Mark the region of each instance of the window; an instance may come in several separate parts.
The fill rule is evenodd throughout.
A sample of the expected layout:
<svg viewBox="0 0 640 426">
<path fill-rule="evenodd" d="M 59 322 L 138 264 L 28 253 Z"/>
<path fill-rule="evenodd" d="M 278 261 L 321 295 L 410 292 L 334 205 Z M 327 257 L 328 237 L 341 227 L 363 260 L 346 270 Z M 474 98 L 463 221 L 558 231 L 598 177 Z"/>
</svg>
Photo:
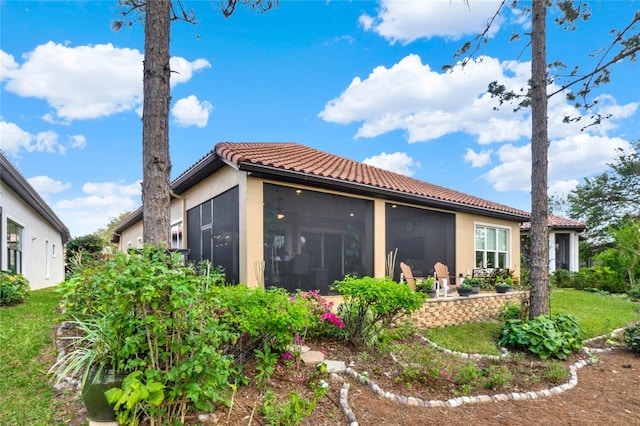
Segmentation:
<svg viewBox="0 0 640 426">
<path fill-rule="evenodd" d="M 183 249 L 183 228 L 182 221 L 174 223 L 171 227 L 171 249 Z"/>
<path fill-rule="evenodd" d="M 7 220 L 7 250 L 8 260 L 7 267 L 9 271 L 17 274 L 22 272 L 22 244 L 24 228 L 18 224 L 10 220 Z"/>
<path fill-rule="evenodd" d="M 476 225 L 475 232 L 475 261 L 476 267 L 483 268 L 507 268 L 509 264 L 509 229 L 480 225 Z"/>
</svg>

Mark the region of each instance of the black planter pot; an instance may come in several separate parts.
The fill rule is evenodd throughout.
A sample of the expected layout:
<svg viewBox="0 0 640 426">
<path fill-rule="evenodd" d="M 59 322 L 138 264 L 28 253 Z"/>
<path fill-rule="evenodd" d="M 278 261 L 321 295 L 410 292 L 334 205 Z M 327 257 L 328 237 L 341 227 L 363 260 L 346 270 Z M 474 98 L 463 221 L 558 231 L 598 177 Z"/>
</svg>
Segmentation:
<svg viewBox="0 0 640 426">
<path fill-rule="evenodd" d="M 478 285 L 473 285 L 472 288 L 472 294 L 479 294 L 480 292 L 480 286 Z"/>
<path fill-rule="evenodd" d="M 435 298 L 437 294 L 437 291 L 435 290 L 425 290 L 425 292 L 429 297 L 430 298 Z"/>
<path fill-rule="evenodd" d="M 512 287 L 507 285 L 496 285 L 495 288 L 497 293 L 506 293 L 511 291 L 512 289 Z"/>
<path fill-rule="evenodd" d="M 463 297 L 467 297 L 472 294 L 473 290 L 473 288 L 458 287 L 457 290 L 459 296 Z"/>
<path fill-rule="evenodd" d="M 112 405 L 108 404 L 105 397 L 104 392 L 115 387 L 121 387 L 123 380 L 125 376 L 121 374 L 116 374 L 109 370 L 102 370 L 98 372 L 95 368 L 88 373 L 87 381 L 82 389 L 82 398 L 88 413 L 90 419 L 97 422 L 112 422 L 116 420 L 116 416 Z"/>
</svg>

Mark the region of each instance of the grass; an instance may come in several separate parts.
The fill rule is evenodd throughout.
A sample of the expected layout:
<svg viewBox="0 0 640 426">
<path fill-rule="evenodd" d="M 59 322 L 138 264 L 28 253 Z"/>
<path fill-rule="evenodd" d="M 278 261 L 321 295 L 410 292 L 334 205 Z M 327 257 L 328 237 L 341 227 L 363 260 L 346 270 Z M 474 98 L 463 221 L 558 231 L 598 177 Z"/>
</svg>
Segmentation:
<svg viewBox="0 0 640 426">
<path fill-rule="evenodd" d="M 623 327 L 632 322 L 640 320 L 640 315 L 638 314 L 639 304 L 620 297 L 600 294 L 571 289 L 561 289 L 552 291 L 551 298 L 551 313 L 560 313 L 571 314 L 577 317 L 584 332 L 584 338 L 587 339 L 605 334 L 615 329 Z M 469 353 L 498 354 L 496 346 L 496 336 L 498 336 L 501 324 L 489 322 L 478 322 L 478 323 L 450 326 L 443 328 L 424 330 L 425 336 L 440 346 L 457 351 Z"/>
<path fill-rule="evenodd" d="M 581 326 L 585 333 L 585 339 L 603 335 L 614 329 L 622 327 L 640 319 L 638 312 L 640 305 L 617 296 L 612 296 L 571 289 L 558 289 L 551 292 L 551 313 L 569 313 L 579 318 Z"/>
<path fill-rule="evenodd" d="M 451 326 L 441 328 L 425 330 L 424 335 L 431 340 L 440 346 L 455 351 L 470 353 L 476 353 L 500 355 L 496 342 L 500 331 L 501 324 L 494 322 L 479 322 L 475 323 Z"/>
<path fill-rule="evenodd" d="M 55 354 L 53 343 L 53 328 L 59 315 L 55 309 L 61 297 L 53 289 L 31 291 L 31 295 L 27 302 L 16 306 L 0 308 L 0 399 L 0 417 L 3 425 L 53 425 L 52 402 L 54 398 L 51 379 L 47 374 L 51 359 L 44 359 L 43 353 Z"/>
</svg>

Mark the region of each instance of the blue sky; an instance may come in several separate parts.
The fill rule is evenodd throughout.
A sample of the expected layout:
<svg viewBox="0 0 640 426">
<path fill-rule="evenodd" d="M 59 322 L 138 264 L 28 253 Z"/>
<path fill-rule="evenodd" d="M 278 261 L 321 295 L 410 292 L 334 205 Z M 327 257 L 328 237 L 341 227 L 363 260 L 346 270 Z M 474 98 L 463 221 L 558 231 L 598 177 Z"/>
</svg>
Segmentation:
<svg viewBox="0 0 640 426">
<path fill-rule="evenodd" d="M 487 45 L 480 50 L 483 59 L 449 73 L 441 71 L 442 65 L 455 63 L 452 54 L 467 40 L 471 39 L 494 13 L 499 2 L 470 0 L 470 10 L 461 0 L 405 1 L 281 1 L 278 8 L 262 15 L 240 8 L 230 19 L 223 19 L 215 1 L 182 1 L 197 14 L 198 25 L 174 22 L 171 35 L 172 77 L 170 147 L 174 178 L 222 141 L 292 141 L 525 210 L 530 210 L 530 111 L 515 112 L 508 105 L 494 111 L 495 101 L 486 94 L 487 85 L 496 79 L 514 88 L 524 87 L 530 74 L 529 54 L 524 42 L 508 42 L 513 30 L 524 33 L 530 29 L 529 17 L 508 9 L 500 16 Z M 91 233 L 125 210 L 132 210 L 140 206 L 143 27 L 139 23 L 115 33 L 109 27 L 120 11 L 116 1 L 81 2 L 1 0 L 0 69 L 0 141 L 2 149 L 69 228 L 74 237 Z M 583 179 L 605 170 L 618 148 L 630 149 L 629 142 L 640 139 L 640 70 L 637 64 L 623 63 L 612 67 L 612 82 L 593 94 L 599 97 L 599 111 L 614 116 L 602 125 L 581 131 L 582 124 L 562 124 L 566 113 L 579 113 L 560 95 L 549 99 L 549 192 L 564 195 Z M 594 16 L 575 31 L 562 31 L 551 22 L 556 12 L 549 10 L 548 61 L 564 61 L 570 68 L 580 64 L 585 72 L 595 64 L 590 54 L 609 45 L 611 28 L 624 28 L 640 5 L 636 0 L 589 2 Z"/>
</svg>

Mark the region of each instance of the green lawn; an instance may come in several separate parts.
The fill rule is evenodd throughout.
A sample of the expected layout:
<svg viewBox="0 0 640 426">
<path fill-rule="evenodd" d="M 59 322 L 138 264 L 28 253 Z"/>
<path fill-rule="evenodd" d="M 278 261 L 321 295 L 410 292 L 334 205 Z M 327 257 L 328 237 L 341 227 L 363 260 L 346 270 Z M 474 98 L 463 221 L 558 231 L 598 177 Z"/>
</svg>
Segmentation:
<svg viewBox="0 0 640 426">
<path fill-rule="evenodd" d="M 570 289 L 560 289 L 552 291 L 551 298 L 551 310 L 552 314 L 559 313 L 572 314 L 578 318 L 581 326 L 585 333 L 584 338 L 587 339 L 602 335 L 640 319 L 638 311 L 640 304 L 622 298 L 618 296 L 611 296 Z M 493 322 L 478 322 L 480 323 L 467 324 L 427 330 L 424 331 L 425 336 L 440 346 L 457 351 L 471 353 L 497 354 L 496 341 L 501 325 Z"/>
<path fill-rule="evenodd" d="M 569 313 L 579 318 L 581 326 L 585 333 L 585 339 L 605 334 L 614 329 L 622 327 L 632 322 L 640 320 L 640 315 L 638 311 L 640 304 L 615 296 L 610 296 L 571 289 L 559 289 L 552 292 L 550 305 L 552 313 Z"/>
<path fill-rule="evenodd" d="M 52 382 L 47 373 L 51 359 L 43 360 L 43 354 L 47 353 L 55 358 L 55 352 L 53 348 L 53 328 L 57 321 L 58 313 L 55 307 L 59 304 L 60 296 L 54 289 L 45 289 L 32 292 L 27 302 L 17 306 L 0 308 L 0 378 L 0 422 L 4 425 L 55 425 L 51 404 L 53 399 Z"/>
</svg>

